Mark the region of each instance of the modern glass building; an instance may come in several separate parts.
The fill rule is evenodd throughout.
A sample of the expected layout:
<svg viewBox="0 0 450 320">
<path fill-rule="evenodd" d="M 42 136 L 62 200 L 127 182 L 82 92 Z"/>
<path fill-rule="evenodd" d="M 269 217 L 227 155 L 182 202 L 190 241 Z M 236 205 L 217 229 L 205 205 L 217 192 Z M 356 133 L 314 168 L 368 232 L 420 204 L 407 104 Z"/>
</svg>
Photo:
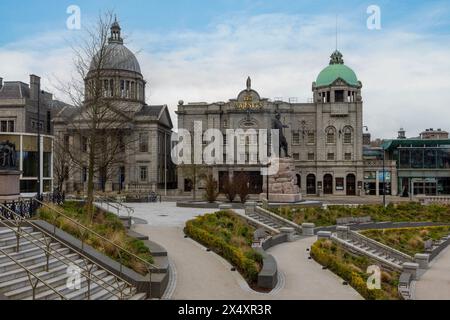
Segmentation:
<svg viewBox="0 0 450 320">
<path fill-rule="evenodd" d="M 397 164 L 398 194 L 403 196 L 420 195 L 434 196 L 445 195 L 450 195 L 450 139 L 397 139 L 385 141 L 382 146 L 386 153 L 386 159 L 395 160 Z"/>
<path fill-rule="evenodd" d="M 37 194 L 38 182 L 38 170 L 40 170 L 41 181 L 40 186 L 40 192 L 51 192 L 53 189 L 53 137 L 48 135 L 41 135 L 40 146 L 41 144 L 41 152 L 38 154 L 37 134 L 27 133 L 16 133 L 10 132 L 6 133 L 0 132 L 0 142 L 4 142 L 8 141 L 12 143 L 16 146 L 16 157 L 18 160 L 18 168 L 22 173 L 20 177 L 20 192 L 24 196 Z M 40 166 L 38 169 L 38 160 L 40 156 Z"/>
</svg>

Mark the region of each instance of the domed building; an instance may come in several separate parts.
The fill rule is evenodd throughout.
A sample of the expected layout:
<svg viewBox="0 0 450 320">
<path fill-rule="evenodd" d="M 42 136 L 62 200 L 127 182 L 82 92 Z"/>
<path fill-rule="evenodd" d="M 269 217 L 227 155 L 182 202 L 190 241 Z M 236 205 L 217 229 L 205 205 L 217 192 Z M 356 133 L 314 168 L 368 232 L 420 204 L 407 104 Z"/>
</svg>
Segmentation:
<svg viewBox="0 0 450 320">
<path fill-rule="evenodd" d="M 294 99 L 271 99 L 261 98 L 260 94 L 251 87 L 251 80 L 247 80 L 247 88 L 240 92 L 238 96 L 226 102 L 202 103 L 180 103 L 178 110 L 178 128 L 193 128 L 193 121 L 202 121 L 203 129 L 213 128 L 220 129 L 224 135 L 224 145 L 228 144 L 225 135 L 227 129 L 270 129 L 275 113 L 279 113 L 281 122 L 287 127 L 284 131 L 288 144 L 289 155 L 295 160 L 297 183 L 303 195 L 317 196 L 330 195 L 364 195 L 363 126 L 363 102 L 361 93 L 362 85 L 354 71 L 344 63 L 343 56 L 337 49 L 331 56 L 330 64 L 321 71 L 312 86 L 313 100 L 304 103 L 298 102 Z M 255 196 L 265 190 L 266 179 L 260 174 L 261 165 L 252 160 L 247 148 L 246 153 L 238 154 L 236 159 L 243 164 L 225 165 L 216 165 L 213 170 L 215 178 L 219 183 L 219 188 L 223 189 L 226 179 L 241 171 L 246 172 L 250 178 L 251 192 Z M 181 193 L 189 194 L 193 188 L 192 177 L 183 175 L 183 170 L 178 169 L 178 188 Z M 236 143 L 250 145 L 256 141 L 257 137 L 243 138 Z M 202 183 L 198 183 L 198 188 L 203 189 Z"/>
<path fill-rule="evenodd" d="M 62 143 L 60 148 L 78 148 L 81 157 L 69 165 L 75 169 L 68 171 L 64 187 L 67 192 L 86 191 L 87 185 L 87 156 L 90 144 L 82 133 L 89 128 L 89 121 L 92 117 L 86 106 L 97 105 L 105 110 L 101 115 L 110 122 L 104 126 L 105 134 L 108 145 L 117 144 L 117 150 L 113 150 L 115 158 L 107 162 L 107 168 L 97 168 L 95 175 L 95 190 L 108 191 L 148 192 L 165 190 L 176 187 L 175 169 L 170 156 L 171 147 L 170 143 L 173 125 L 167 105 L 146 105 L 146 82 L 143 77 L 138 59 L 124 44 L 119 23 L 115 20 L 110 29 L 110 36 L 106 45 L 102 46 L 91 62 L 85 80 L 85 91 L 83 105 L 77 108 L 66 108 L 54 119 L 55 135 Z"/>
</svg>

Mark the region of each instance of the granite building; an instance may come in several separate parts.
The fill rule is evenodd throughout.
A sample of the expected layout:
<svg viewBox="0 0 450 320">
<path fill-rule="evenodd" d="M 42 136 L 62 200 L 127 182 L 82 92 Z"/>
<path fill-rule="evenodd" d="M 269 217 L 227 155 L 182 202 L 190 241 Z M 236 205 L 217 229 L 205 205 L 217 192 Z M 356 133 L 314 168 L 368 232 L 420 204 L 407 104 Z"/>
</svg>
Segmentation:
<svg viewBox="0 0 450 320">
<path fill-rule="evenodd" d="M 52 94 L 41 90 L 41 78 L 35 75 L 30 75 L 30 84 L 19 81 L 5 81 L 0 77 L 0 142 L 12 142 L 16 148 L 18 163 L 18 168 L 22 173 L 20 177 L 20 190 L 23 195 L 36 193 L 39 187 L 40 192 L 50 192 L 53 188 L 53 129 L 51 121 L 52 117 L 64 107 L 64 103 L 53 99 Z M 38 127 L 40 132 L 40 140 L 38 145 Z"/>
<path fill-rule="evenodd" d="M 111 105 L 114 111 L 126 116 L 128 130 L 124 136 L 124 146 L 118 151 L 121 158 L 120 163 L 115 163 L 111 174 L 105 179 L 100 175 L 95 176 L 95 190 L 116 191 L 145 192 L 176 188 L 176 172 L 170 157 L 170 139 L 173 126 L 167 105 L 148 105 L 145 100 L 145 93 L 147 89 L 147 84 L 142 74 L 139 62 L 136 57 L 124 44 L 119 23 L 115 21 L 111 27 L 111 34 L 107 45 L 105 49 L 108 53 L 108 57 L 101 67 L 101 80 L 104 97 Z M 81 153 L 87 153 L 85 137 L 78 131 L 71 130 L 69 124 L 75 121 L 81 121 L 82 110 L 69 107 L 62 110 L 54 120 L 55 136 L 71 148 L 78 148 Z M 85 191 L 87 187 L 87 161 L 85 165 L 79 165 L 69 173 L 64 187 L 68 192 Z M 91 69 L 85 80 L 85 87 L 89 89 L 94 60 L 91 65 Z M 89 93 L 86 88 L 85 100 L 90 99 Z"/>
<path fill-rule="evenodd" d="M 276 112 L 280 113 L 282 123 L 288 126 L 284 133 L 288 141 L 290 155 L 294 158 L 298 185 L 304 195 L 358 195 L 363 194 L 364 165 L 363 158 L 363 101 L 361 92 L 362 86 L 354 71 L 344 64 L 343 56 L 339 51 L 335 51 L 328 66 L 321 71 L 312 85 L 313 101 L 305 103 L 274 101 L 262 97 L 252 86 L 250 78 L 247 83 L 247 87 L 234 98 L 226 102 L 204 103 L 185 103 L 180 101 L 177 112 L 178 118 L 178 127 L 193 132 L 194 121 L 201 121 L 204 130 L 211 128 L 220 129 L 225 135 L 226 129 L 270 129 L 272 120 Z M 213 174 L 221 189 L 225 180 L 236 172 L 245 171 L 250 178 L 253 194 L 262 193 L 265 181 L 260 173 L 260 165 L 249 164 L 249 153 L 236 155 L 241 159 L 247 160 L 246 165 L 216 165 L 213 169 Z M 190 177 L 184 177 L 183 168 L 178 168 L 178 187 L 180 192 L 190 192 L 193 184 Z M 257 142 L 257 138 L 238 138 L 236 143 L 248 146 Z M 200 189 L 204 187 L 201 182 L 197 184 Z"/>
</svg>

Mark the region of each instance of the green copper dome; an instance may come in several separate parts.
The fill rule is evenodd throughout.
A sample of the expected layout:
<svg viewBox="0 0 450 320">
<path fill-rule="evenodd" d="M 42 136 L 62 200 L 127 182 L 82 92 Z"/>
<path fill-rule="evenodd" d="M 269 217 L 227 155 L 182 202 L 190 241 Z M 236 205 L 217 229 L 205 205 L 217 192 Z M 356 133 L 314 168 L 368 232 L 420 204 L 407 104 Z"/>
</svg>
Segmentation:
<svg viewBox="0 0 450 320">
<path fill-rule="evenodd" d="M 338 51 L 335 51 L 331 57 L 330 65 L 321 71 L 316 81 L 316 87 L 329 86 L 339 78 L 343 80 L 348 84 L 352 86 L 358 86 L 359 82 L 355 73 L 352 69 L 346 66 L 342 58 L 342 54 Z"/>
</svg>

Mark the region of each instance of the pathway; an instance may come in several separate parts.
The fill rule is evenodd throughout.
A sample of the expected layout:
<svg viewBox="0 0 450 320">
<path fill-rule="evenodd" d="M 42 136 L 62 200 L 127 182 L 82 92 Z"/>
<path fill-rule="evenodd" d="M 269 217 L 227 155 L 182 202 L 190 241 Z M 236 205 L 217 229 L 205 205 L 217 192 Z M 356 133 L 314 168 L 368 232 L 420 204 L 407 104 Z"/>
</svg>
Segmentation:
<svg viewBox="0 0 450 320">
<path fill-rule="evenodd" d="M 182 217 L 174 217 L 179 214 L 185 217 L 194 215 L 200 209 L 184 209 L 182 213 L 173 210 L 163 211 L 167 213 L 166 219 L 161 221 L 160 211 L 154 212 L 154 207 L 145 210 L 136 210 L 136 214 L 140 211 L 139 218 L 148 220 L 149 224 L 137 224 L 133 227 L 137 232 L 148 235 L 150 239 L 161 244 L 168 250 L 172 264 L 175 268 L 177 281 L 174 288 L 167 289 L 174 292 L 170 298 L 177 299 L 212 300 L 221 299 L 225 300 L 296 299 L 362 299 L 351 287 L 342 285 L 342 280 L 327 270 L 323 270 L 314 260 L 308 260 L 308 253 L 306 249 L 314 242 L 315 237 L 304 239 L 291 243 L 286 243 L 271 249 L 270 253 L 274 255 L 278 263 L 284 286 L 269 294 L 257 293 L 250 289 L 244 279 L 236 272 L 232 272 L 228 263 L 214 253 L 206 251 L 203 247 L 192 240 L 184 238 Z M 158 221 L 162 224 L 158 226 Z"/>
<path fill-rule="evenodd" d="M 450 247 L 448 247 L 430 264 L 430 268 L 416 283 L 415 296 L 417 300 L 450 300 Z"/>
</svg>

